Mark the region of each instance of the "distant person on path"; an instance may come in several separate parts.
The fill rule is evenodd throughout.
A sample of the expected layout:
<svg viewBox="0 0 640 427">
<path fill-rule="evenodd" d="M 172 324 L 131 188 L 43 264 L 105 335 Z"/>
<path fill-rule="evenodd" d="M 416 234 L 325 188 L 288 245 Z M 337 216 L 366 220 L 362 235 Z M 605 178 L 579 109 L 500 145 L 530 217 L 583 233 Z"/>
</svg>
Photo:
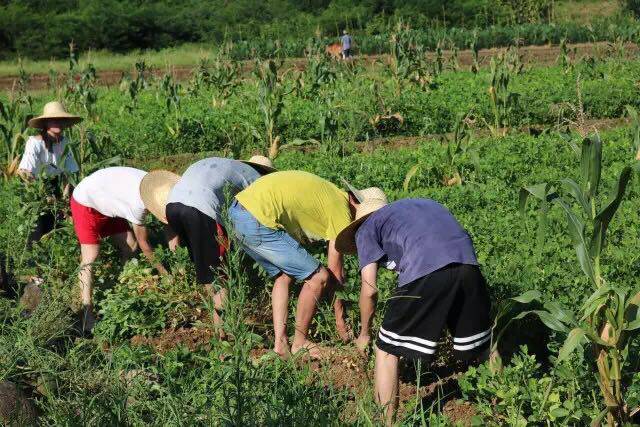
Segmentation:
<svg viewBox="0 0 640 427">
<path fill-rule="evenodd" d="M 79 276 L 79 283 L 81 291 L 83 326 L 83 331 L 91 331 L 96 321 L 92 300 L 93 282 L 93 265 L 97 259 L 100 251 L 100 243 L 103 238 L 109 237 L 119 250 L 123 261 L 130 259 L 139 247 L 143 253 L 162 275 L 168 273 L 161 264 L 154 261 L 153 248 L 149 242 L 148 235 L 144 222 L 147 211 L 140 195 L 139 189 L 141 181 L 147 173 L 143 170 L 127 167 L 110 167 L 95 172 L 82 180 L 74 190 L 70 203 L 74 227 L 81 249 L 81 262 Z"/>
<path fill-rule="evenodd" d="M 197 282 L 204 286 L 207 292 L 213 299 L 216 310 L 221 310 L 226 296 L 226 289 L 216 293 L 213 288 L 214 276 L 226 251 L 227 234 L 222 223 L 222 209 L 227 205 L 225 190 L 232 197 L 247 187 L 261 176 L 275 171 L 271 161 L 263 156 L 253 156 L 249 161 L 243 161 L 214 157 L 203 159 L 191 165 L 181 177 L 168 171 L 152 171 L 142 181 L 140 188 L 141 196 L 147 209 L 164 224 L 168 224 L 172 231 L 177 234 L 179 244 L 186 246 L 196 269 Z M 219 325 L 222 321 L 217 312 L 214 312 L 214 322 Z"/>
<path fill-rule="evenodd" d="M 342 50 L 342 59 L 345 60 L 350 59 L 352 56 L 352 38 L 348 33 L 346 29 L 345 29 L 341 38 Z"/>
<path fill-rule="evenodd" d="M 399 272 L 398 284 L 388 305 L 376 342 L 375 379 L 377 401 L 383 406 L 387 422 L 393 422 L 398 402 L 398 362 L 400 357 L 415 360 L 430 361 L 436 351 L 442 330 L 447 327 L 453 338 L 454 354 L 460 359 L 470 362 L 488 358 L 491 337 L 490 304 L 485 281 L 480 271 L 471 238 L 446 208 L 431 199 L 406 199 L 387 204 L 381 200 L 367 200 L 355 204 L 356 219 L 337 236 L 336 247 L 342 254 L 357 252 L 362 281 L 360 295 L 361 330 L 355 344 L 363 351 L 369 344 L 377 292 L 377 273 L 380 266 Z"/>
<path fill-rule="evenodd" d="M 229 212 L 236 235 L 245 250 L 268 274 L 275 281 L 272 292 L 272 310 L 275 336 L 274 351 L 282 357 L 306 349 L 314 359 L 322 357 L 319 348 L 308 339 L 308 330 L 316 309 L 317 304 L 326 288 L 330 291 L 342 284 L 344 277 L 342 255 L 336 251 L 334 242 L 339 232 L 351 222 L 352 214 L 349 201 L 354 196 L 324 179 L 310 173 L 301 171 L 283 171 L 270 174 L 259 179 L 246 189 L 237 194 Z M 304 282 L 298 301 L 295 322 L 295 334 L 290 348 L 286 327 L 288 315 L 289 287 L 297 280 Z M 315 241 L 328 241 L 328 270 L 302 246 Z M 349 340 L 348 328 L 345 323 L 343 302 L 337 298 L 334 303 L 337 330 L 343 340 Z M 378 189 L 368 189 L 363 191 L 384 194 Z"/>
<path fill-rule="evenodd" d="M 25 150 L 18 167 L 17 173 L 25 180 L 32 181 L 38 178 L 44 178 L 49 192 L 48 205 L 53 206 L 55 201 L 60 201 L 69 194 L 71 188 L 69 183 L 65 181 L 64 174 L 78 172 L 78 166 L 67 146 L 69 142 L 63 135 L 64 131 L 83 120 L 78 116 L 68 113 L 60 102 L 54 101 L 45 104 L 42 115 L 28 121 L 29 126 L 39 130 L 39 135 L 30 136 L 26 142 Z M 39 240 L 46 234 L 53 230 L 63 219 L 62 214 L 51 209 L 45 209 L 38 217 L 34 228 L 28 238 L 28 246 Z"/>
</svg>

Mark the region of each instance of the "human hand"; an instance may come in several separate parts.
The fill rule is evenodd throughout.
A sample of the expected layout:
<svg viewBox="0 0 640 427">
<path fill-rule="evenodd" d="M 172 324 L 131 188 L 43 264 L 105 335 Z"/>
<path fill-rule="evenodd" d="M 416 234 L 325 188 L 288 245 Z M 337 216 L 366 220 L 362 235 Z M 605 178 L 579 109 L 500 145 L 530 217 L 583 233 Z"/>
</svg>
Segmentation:
<svg viewBox="0 0 640 427">
<path fill-rule="evenodd" d="M 354 343 L 356 347 L 361 353 L 365 353 L 368 348 L 370 344 L 371 338 L 369 335 L 363 335 L 361 334 L 354 342 Z"/>
</svg>

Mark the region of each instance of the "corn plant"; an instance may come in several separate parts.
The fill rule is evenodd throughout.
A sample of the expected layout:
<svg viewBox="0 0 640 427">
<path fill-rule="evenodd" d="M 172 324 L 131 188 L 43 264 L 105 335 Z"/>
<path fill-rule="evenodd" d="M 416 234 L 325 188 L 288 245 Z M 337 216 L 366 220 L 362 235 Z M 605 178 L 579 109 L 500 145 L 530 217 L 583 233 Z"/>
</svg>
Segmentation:
<svg viewBox="0 0 640 427">
<path fill-rule="evenodd" d="M 264 142 L 268 147 L 268 154 L 271 159 L 276 158 L 279 152 L 281 139 L 279 132 L 279 122 L 284 104 L 284 98 L 288 93 L 285 87 L 282 77 L 278 75 L 278 65 L 272 60 L 268 60 L 263 62 L 257 62 L 254 73 L 257 79 L 259 108 L 263 119 L 263 124 L 264 128 L 262 133 L 256 131 L 256 136 Z"/>
<path fill-rule="evenodd" d="M 121 114 L 125 112 L 130 113 L 137 107 L 137 98 L 141 91 L 149 87 L 149 83 L 147 79 L 147 75 L 151 71 L 144 60 L 141 60 L 135 63 L 136 75 L 134 80 L 131 75 L 123 73 L 120 84 L 120 90 L 124 93 L 129 96 L 130 102 L 122 106 L 120 110 Z"/>
<path fill-rule="evenodd" d="M 575 57 L 577 50 L 575 47 L 571 49 L 568 46 L 566 38 L 563 38 L 560 43 L 560 54 L 557 61 L 562 67 L 565 73 L 568 73 L 574 69 L 574 65 L 573 61 L 572 56 Z"/>
<path fill-rule="evenodd" d="M 95 67 L 90 63 L 80 70 L 73 42 L 69 46 L 69 66 L 66 84 L 65 84 L 63 96 L 67 104 L 74 106 L 77 109 L 83 109 L 89 119 L 93 120 L 97 119 L 97 103 L 98 99 L 96 85 L 97 87 L 97 75 Z"/>
<path fill-rule="evenodd" d="M 163 101 L 168 115 L 165 125 L 170 135 L 176 139 L 180 137 L 182 133 L 183 118 L 182 107 L 182 87 L 179 83 L 175 82 L 171 74 L 167 73 L 163 77 L 156 93 L 156 97 L 159 101 Z"/>
<path fill-rule="evenodd" d="M 15 174 L 19 164 L 21 148 L 24 146 L 27 136 L 26 132 L 28 127 L 27 123 L 33 116 L 31 108 L 30 98 L 17 97 L 12 94 L 5 103 L 0 100 L 0 136 L 2 140 L 2 144 L 1 151 L 3 160 L 2 169 L 2 176 L 6 180 Z"/>
<path fill-rule="evenodd" d="M 511 92 L 509 86 L 515 69 L 508 67 L 505 55 L 502 54 L 491 59 L 491 83 L 488 92 L 493 115 L 493 125 L 485 122 L 494 136 L 505 136 L 507 131 L 510 126 L 510 118 L 517 105 L 519 96 L 517 93 Z"/>
<path fill-rule="evenodd" d="M 479 54 L 478 41 L 477 32 L 474 31 L 473 38 L 470 43 L 469 48 L 471 52 L 472 58 L 472 62 L 470 71 L 477 75 L 480 69 L 480 61 Z"/>
<path fill-rule="evenodd" d="M 78 172 L 74 174 L 67 176 L 67 180 L 71 185 L 76 186 L 85 177 L 102 168 L 120 165 L 122 162 L 120 156 L 116 156 L 105 158 L 105 151 L 114 144 L 109 135 L 102 135 L 98 136 L 94 133 L 88 130 L 83 124 L 73 129 L 75 144 L 69 144 L 65 146 L 65 152 L 71 154 L 75 160 L 78 166 Z M 61 164 L 62 171 L 67 169 Z"/>
<path fill-rule="evenodd" d="M 416 84 L 422 88 L 426 87 L 431 81 L 427 68 L 424 47 L 417 42 L 416 36 L 409 26 L 399 22 L 394 33 L 392 33 L 390 40 L 390 54 L 391 52 L 390 73 L 396 82 L 399 94 L 405 81 Z"/>
<path fill-rule="evenodd" d="M 632 106 L 628 105 L 626 108 L 627 114 L 631 120 L 631 137 L 635 153 L 635 160 L 640 160 L 640 116 L 637 110 Z"/>
<path fill-rule="evenodd" d="M 534 311 L 546 326 L 567 336 L 558 356 L 558 361 L 566 360 L 572 353 L 586 344 L 590 350 L 588 354 L 596 371 L 604 409 L 594 421 L 597 426 L 605 417 L 609 426 L 622 425 L 629 421 L 630 414 L 637 410 L 626 405 L 624 396 L 629 376 L 625 371 L 628 367 L 629 340 L 640 328 L 639 308 L 640 302 L 640 292 L 630 290 L 618 283 L 610 282 L 603 276 L 601 258 L 606 242 L 606 234 L 610 223 L 624 198 L 626 188 L 638 164 L 626 167 L 621 171 L 608 199 L 604 204 L 599 203 L 602 160 L 602 142 L 597 134 L 583 140 L 581 150 L 581 183 L 566 177 L 558 183 L 544 183 L 524 188 L 520 192 L 520 209 L 524 212 L 528 198 L 533 197 L 541 201 L 540 217 L 543 221 L 550 205 L 560 207 L 567 219 L 567 231 L 570 236 L 581 269 L 592 286 L 593 292 L 584 302 L 578 313 L 574 313 L 554 301 L 543 302 L 543 309 Z M 535 299 L 543 301 L 539 294 Z"/>
<path fill-rule="evenodd" d="M 322 86 L 328 84 L 334 83 L 337 77 L 330 60 L 324 52 L 322 41 L 319 37 L 312 38 L 307 46 L 306 52 L 307 65 L 304 74 L 303 85 L 308 87 L 307 96 L 314 96 L 318 94 Z"/>
</svg>

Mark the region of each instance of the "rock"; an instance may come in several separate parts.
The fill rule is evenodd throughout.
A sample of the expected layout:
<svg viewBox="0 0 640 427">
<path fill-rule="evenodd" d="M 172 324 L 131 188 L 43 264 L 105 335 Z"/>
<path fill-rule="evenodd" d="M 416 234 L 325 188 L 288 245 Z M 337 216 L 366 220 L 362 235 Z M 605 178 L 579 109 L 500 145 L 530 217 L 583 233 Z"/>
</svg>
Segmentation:
<svg viewBox="0 0 640 427">
<path fill-rule="evenodd" d="M 31 425 L 35 423 L 36 415 L 35 407 L 23 394 L 14 383 L 7 381 L 2 381 L 0 384 L 0 421 L 5 425 L 13 426 L 24 425 Z"/>
<path fill-rule="evenodd" d="M 31 283 L 24 288 L 23 296 L 20 299 L 20 303 L 24 308 L 24 313 L 28 316 L 32 314 L 37 308 L 41 301 L 42 295 L 42 290 L 37 284 Z"/>
</svg>

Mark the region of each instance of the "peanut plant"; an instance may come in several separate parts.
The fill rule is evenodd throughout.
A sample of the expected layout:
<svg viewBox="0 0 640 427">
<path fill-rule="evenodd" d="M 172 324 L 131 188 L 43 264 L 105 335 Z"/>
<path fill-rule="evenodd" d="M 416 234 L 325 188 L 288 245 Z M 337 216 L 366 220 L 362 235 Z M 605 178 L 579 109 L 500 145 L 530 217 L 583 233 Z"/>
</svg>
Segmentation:
<svg viewBox="0 0 640 427">
<path fill-rule="evenodd" d="M 588 345 L 585 355 L 589 357 L 596 372 L 604 408 L 592 423 L 598 426 L 605 417 L 608 426 L 623 425 L 630 421 L 630 416 L 638 408 L 629 408 L 625 401 L 625 393 L 630 375 L 628 359 L 630 338 L 636 334 L 640 328 L 639 308 L 640 304 L 640 291 L 630 289 L 623 284 L 608 281 L 602 272 L 601 257 L 605 246 L 608 227 L 623 199 L 634 170 L 638 170 L 638 164 L 624 167 L 620 173 L 609 198 L 603 205 L 599 203 L 602 162 L 602 143 L 598 134 L 583 139 L 580 159 L 581 183 L 566 177 L 558 183 L 544 183 L 524 188 L 520 192 L 520 210 L 524 212 L 528 198 L 533 197 L 541 201 L 540 217 L 543 221 L 550 204 L 561 208 L 565 215 L 569 234 L 581 269 L 592 286 L 593 292 L 584 302 L 578 312 L 574 312 L 553 301 L 544 301 L 542 310 L 533 311 L 546 326 L 568 336 L 558 354 L 558 362 L 565 360 L 578 349 Z M 539 294 L 535 299 L 543 301 Z"/>
</svg>

